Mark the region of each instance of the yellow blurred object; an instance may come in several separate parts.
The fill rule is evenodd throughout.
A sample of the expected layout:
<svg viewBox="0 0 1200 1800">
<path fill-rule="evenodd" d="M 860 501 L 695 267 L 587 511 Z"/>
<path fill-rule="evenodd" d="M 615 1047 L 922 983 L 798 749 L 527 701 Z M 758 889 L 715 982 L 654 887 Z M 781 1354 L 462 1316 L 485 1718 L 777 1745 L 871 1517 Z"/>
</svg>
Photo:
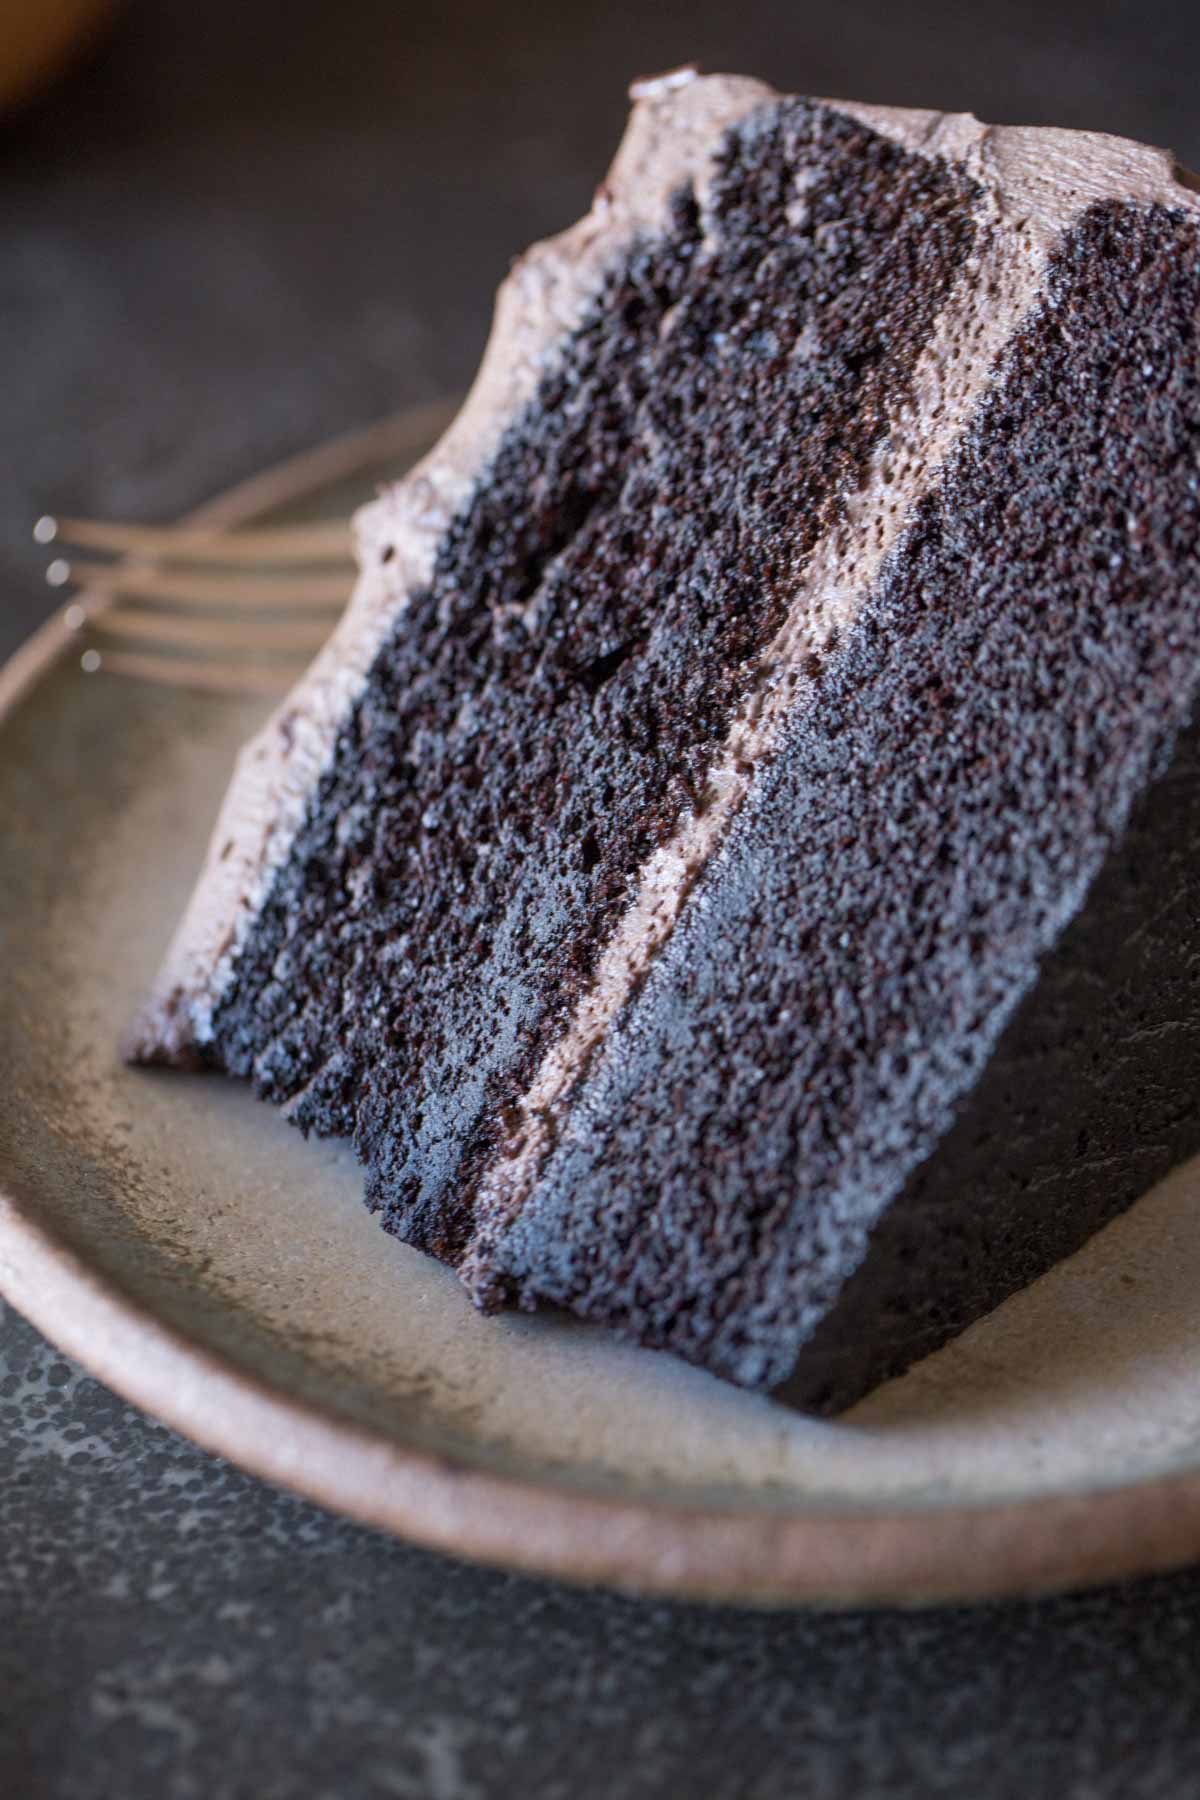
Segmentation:
<svg viewBox="0 0 1200 1800">
<path fill-rule="evenodd" d="M 52 80 L 116 13 L 115 0 L 0 0 L 0 109 L 6 109 L 30 97 Z"/>
</svg>

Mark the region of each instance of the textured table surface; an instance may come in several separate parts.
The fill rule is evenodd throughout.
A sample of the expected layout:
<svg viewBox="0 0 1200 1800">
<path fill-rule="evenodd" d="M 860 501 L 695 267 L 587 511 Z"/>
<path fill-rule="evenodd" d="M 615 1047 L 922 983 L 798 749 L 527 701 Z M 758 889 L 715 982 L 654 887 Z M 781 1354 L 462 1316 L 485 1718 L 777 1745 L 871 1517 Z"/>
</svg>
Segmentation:
<svg viewBox="0 0 1200 1800">
<path fill-rule="evenodd" d="M 0 273 L 2 653 L 47 611 L 28 521 L 45 508 L 165 518 L 272 459 L 346 427 L 464 384 L 482 346 L 493 285 L 513 250 L 580 212 L 613 147 L 629 76 L 687 60 L 762 74 L 787 87 L 1124 132 L 1168 144 L 1200 165 L 1200 15 L 1166 0 L 1111 6 L 854 1 L 830 9 L 771 0 L 489 5 L 250 0 L 130 5 L 109 43 L 48 100 L 0 130 Z M 276 1494 L 148 1421 L 62 1359 L 0 1305 L 0 1795 L 73 1797 L 410 1796 L 470 1800 L 496 1795 L 808 1797 L 1191 1796 L 1200 1791 L 1200 1576 L 1187 1575 L 1061 1601 L 915 1615 L 761 1617 L 587 1594 L 434 1559 Z"/>
</svg>

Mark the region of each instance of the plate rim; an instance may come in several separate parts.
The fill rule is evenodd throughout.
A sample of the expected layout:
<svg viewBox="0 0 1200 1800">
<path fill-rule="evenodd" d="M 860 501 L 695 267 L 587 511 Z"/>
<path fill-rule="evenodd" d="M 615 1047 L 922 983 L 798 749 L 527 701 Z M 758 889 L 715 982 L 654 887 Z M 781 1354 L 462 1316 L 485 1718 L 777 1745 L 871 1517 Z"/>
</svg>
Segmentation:
<svg viewBox="0 0 1200 1800">
<path fill-rule="evenodd" d="M 667 1597 L 771 1607 L 913 1606 L 1034 1595 L 1170 1570 L 1200 1558 L 1200 1469 L 1169 1472 L 1114 1486 L 965 1504 L 786 1511 L 603 1494 L 483 1468 L 466 1458 L 402 1442 L 290 1394 L 159 1318 L 37 1218 L 18 1187 L 0 1185 L 0 1294 L 50 1341 L 123 1397 L 209 1450 L 262 1478 L 359 1522 L 431 1549 L 499 1567 Z M 187 524 L 230 528 L 419 444 L 450 411 L 441 401 L 403 411 L 266 469 L 187 515 Z M 66 654 L 75 638 L 60 609 L 0 667 L 0 727 Z"/>
</svg>

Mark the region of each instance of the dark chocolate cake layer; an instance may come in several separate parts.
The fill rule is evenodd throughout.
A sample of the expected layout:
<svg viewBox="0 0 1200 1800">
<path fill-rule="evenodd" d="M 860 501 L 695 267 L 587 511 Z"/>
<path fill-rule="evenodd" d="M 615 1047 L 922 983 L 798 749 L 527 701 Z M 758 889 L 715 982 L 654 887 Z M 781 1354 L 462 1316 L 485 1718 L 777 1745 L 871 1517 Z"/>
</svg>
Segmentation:
<svg viewBox="0 0 1200 1800">
<path fill-rule="evenodd" d="M 434 575 L 383 646 L 214 1018 L 211 1058 L 290 1107 L 304 1128 L 352 1134 L 368 1166 L 368 1198 L 403 1237 L 451 1254 L 471 1229 L 470 1181 L 610 933 L 648 854 L 704 784 L 755 655 L 778 628 L 807 555 L 862 480 L 870 450 L 909 395 L 913 367 L 973 242 L 972 182 L 951 166 L 909 153 L 858 122 L 803 100 L 753 113 L 725 142 L 701 220 L 693 191 L 677 193 L 671 231 L 621 259 L 529 407 L 504 436 L 486 484 L 447 532 Z"/>
<path fill-rule="evenodd" d="M 1106 206 L 1091 210 L 1055 260 L 1044 305 L 1013 345 L 995 389 L 844 644 L 797 712 L 778 763 L 764 771 L 639 996 L 621 1019 L 532 1195 L 490 1248 L 489 1273 L 759 1387 L 787 1378 L 807 1405 L 841 1406 L 1029 1280 L 1200 1145 L 1200 883 L 1195 735 L 1184 734 L 1200 679 L 1200 240 L 1195 225 L 1165 212 Z M 1157 785 L 1122 843 L 1131 804 L 1153 777 Z M 1036 981 L 1038 985 L 992 1057 L 1005 1022 Z M 1039 962 L 1077 915 L 1038 981 Z"/>
<path fill-rule="evenodd" d="M 755 1387 L 787 1378 L 803 1404 L 832 1409 L 933 1346 L 1064 1254 L 1196 1145 L 1193 895 L 1187 852 L 1197 800 L 1190 718 L 1200 673 L 1198 198 L 1163 153 L 1087 134 L 986 127 L 962 117 L 783 99 L 751 81 L 681 74 L 641 86 L 623 149 L 586 220 L 520 261 L 501 294 L 490 352 L 463 415 L 423 465 L 359 516 L 363 576 L 339 632 L 239 764 L 200 883 L 135 1035 L 134 1055 L 246 1075 L 305 1129 L 350 1134 L 367 1166 L 367 1196 L 390 1230 L 450 1261 L 480 1304 L 555 1302 Z"/>
</svg>

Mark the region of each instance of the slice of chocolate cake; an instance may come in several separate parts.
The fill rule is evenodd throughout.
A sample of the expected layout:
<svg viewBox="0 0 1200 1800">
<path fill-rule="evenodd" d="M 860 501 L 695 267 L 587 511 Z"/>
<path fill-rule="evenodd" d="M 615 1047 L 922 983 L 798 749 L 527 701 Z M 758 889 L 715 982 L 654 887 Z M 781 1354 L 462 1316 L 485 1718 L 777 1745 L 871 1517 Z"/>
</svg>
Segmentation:
<svg viewBox="0 0 1200 1800">
<path fill-rule="evenodd" d="M 1094 134 L 984 127 L 971 118 L 783 98 L 753 81 L 681 74 L 638 86 L 628 135 L 587 219 L 521 260 L 503 289 L 483 372 L 456 425 L 416 472 L 359 515 L 362 579 L 343 624 L 308 675 L 242 757 L 196 893 L 135 1039 L 141 1060 L 209 1065 L 249 1079 L 305 1130 L 352 1135 L 367 1169 L 367 1198 L 388 1229 L 456 1267 L 480 1304 L 553 1302 L 754 1387 L 784 1382 L 805 1405 L 834 1409 L 936 1345 L 1063 1255 L 1200 1145 L 1200 885 L 1192 849 L 1200 819 L 1193 712 L 1200 668 L 1200 196 L 1165 154 Z"/>
</svg>

